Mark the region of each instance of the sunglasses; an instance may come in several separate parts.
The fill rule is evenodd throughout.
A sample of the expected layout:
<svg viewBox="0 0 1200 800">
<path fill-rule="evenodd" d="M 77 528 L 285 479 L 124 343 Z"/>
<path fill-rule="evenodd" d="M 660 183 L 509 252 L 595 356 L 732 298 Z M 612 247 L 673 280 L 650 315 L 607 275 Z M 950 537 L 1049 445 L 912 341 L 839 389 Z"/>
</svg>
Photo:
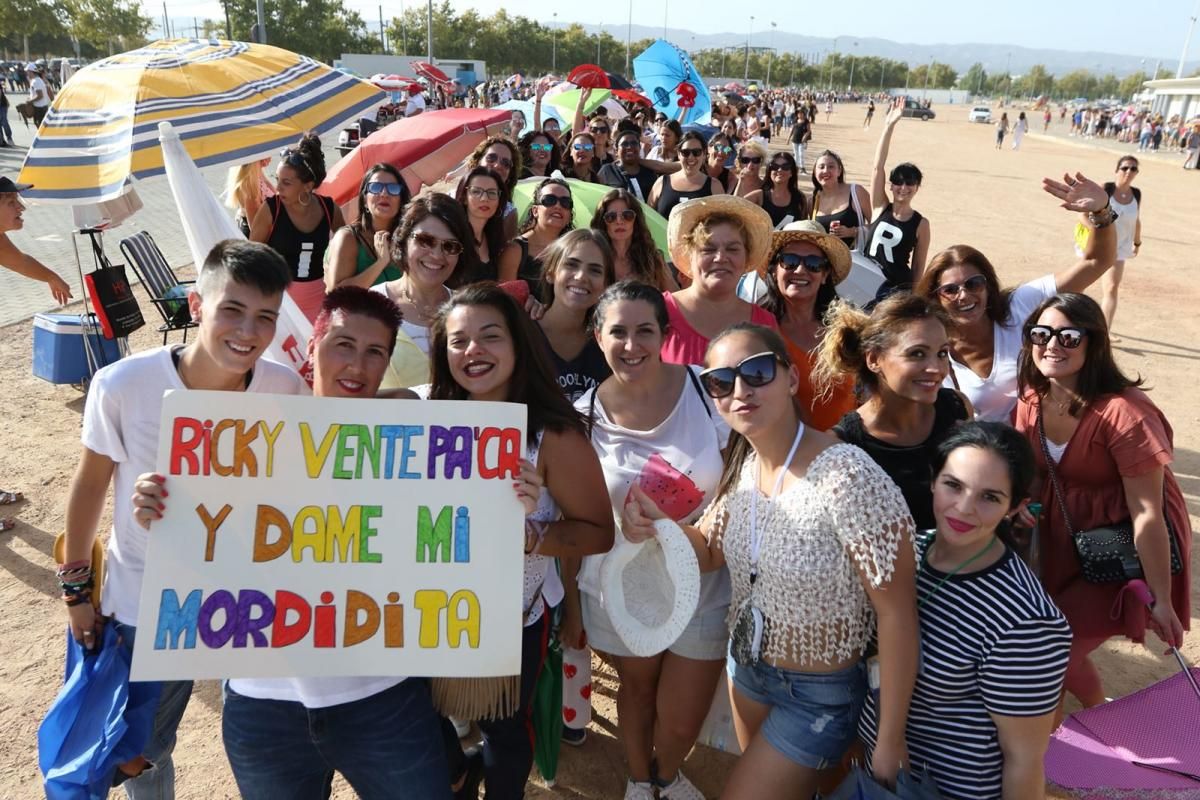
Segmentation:
<svg viewBox="0 0 1200 800">
<path fill-rule="evenodd" d="M 394 197 L 398 197 L 402 195 L 403 187 L 400 183 L 372 181 L 367 184 L 366 190 L 368 194 L 374 195 L 387 194 Z"/>
<path fill-rule="evenodd" d="M 550 153 L 553 149 L 553 145 L 548 143 L 533 143 L 529 145 L 530 152 L 543 152 Z"/>
<path fill-rule="evenodd" d="M 729 146 L 725 145 L 716 145 L 712 148 L 715 153 L 719 153 L 723 155 L 727 155 L 733 152 L 733 148 Z"/>
<path fill-rule="evenodd" d="M 762 157 L 758 156 L 749 157 L 745 156 L 739 156 L 739 162 L 743 164 L 761 164 L 762 160 Z"/>
<path fill-rule="evenodd" d="M 982 275 L 975 275 L 961 283 L 950 283 L 939 286 L 936 291 L 942 297 L 948 299 L 952 299 L 958 296 L 961 290 L 970 293 L 975 293 L 984 289 L 987 283 L 986 278 Z"/>
<path fill-rule="evenodd" d="M 312 171 L 304 157 L 298 152 L 288 148 L 284 148 L 280 153 L 281 162 L 294 168 L 298 168 L 303 170 L 310 175 L 313 175 Z"/>
<path fill-rule="evenodd" d="M 422 233 L 412 233 L 410 239 L 420 247 L 427 250 L 436 250 L 439 246 L 444 256 L 453 257 L 460 255 L 463 250 L 463 246 L 458 240 L 443 240 L 430 234 Z"/>
<path fill-rule="evenodd" d="M 603 220 L 610 224 L 615 222 L 619 219 L 628 222 L 633 221 L 636 217 L 636 212 L 631 209 L 626 209 L 620 212 L 612 211 L 608 211 L 603 214 Z"/>
<path fill-rule="evenodd" d="M 715 399 L 725 398 L 734 392 L 736 378 L 740 377 L 746 385 L 755 388 L 767 385 L 775 379 L 778 358 L 773 352 L 765 352 L 748 357 L 732 367 L 719 367 L 711 368 L 700 373 L 699 378 L 701 385 L 709 396 Z"/>
<path fill-rule="evenodd" d="M 500 194 L 498 190 L 494 189 L 486 189 L 472 186 L 467 189 L 467 193 L 470 198 L 477 200 L 481 200 L 486 199 L 492 201 L 498 200 Z"/>
<path fill-rule="evenodd" d="M 786 162 L 779 162 L 770 164 L 770 171 L 791 171 L 791 165 Z"/>
<path fill-rule="evenodd" d="M 813 274 L 819 274 L 831 269 L 831 261 L 824 255 L 802 255 L 784 252 L 779 254 L 774 262 L 788 272 L 793 272 L 801 268 Z"/>
<path fill-rule="evenodd" d="M 1027 329 L 1026 337 L 1032 345 L 1045 347 L 1052 338 L 1056 338 L 1061 346 L 1066 349 L 1075 349 L 1079 347 L 1087 333 L 1085 329 L 1073 327 L 1056 328 L 1040 325 L 1035 325 Z"/>
<path fill-rule="evenodd" d="M 483 159 L 484 162 L 488 164 L 499 164 L 506 168 L 511 168 L 513 164 L 512 160 L 493 153 L 488 153 Z"/>
<path fill-rule="evenodd" d="M 693 158 L 701 156 L 704 153 L 703 148 L 681 148 L 679 151 L 682 157 L 686 157 Z"/>
<path fill-rule="evenodd" d="M 577 152 L 594 151 L 594 144 L 590 143 L 582 142 L 577 142 L 572 145 L 573 150 Z"/>
<path fill-rule="evenodd" d="M 556 205 L 561 206 L 564 210 L 569 210 L 573 208 L 573 201 L 571 197 L 567 196 L 560 196 L 552 194 L 547 194 L 538 199 L 538 205 L 548 208 L 554 207 Z"/>
<path fill-rule="evenodd" d="M 588 129 L 590 133 L 604 135 L 610 132 L 610 128 L 602 126 L 593 126 Z"/>
<path fill-rule="evenodd" d="M 1118 167 L 1118 171 L 1125 172 L 1135 173 L 1135 174 L 1139 172 L 1139 167 L 1131 165 L 1126 165 Z"/>
<path fill-rule="evenodd" d="M 908 179 L 893 179 L 890 181 L 893 186 L 915 187 L 920 185 L 916 179 L 910 178 Z"/>
<path fill-rule="evenodd" d="M 639 140 L 635 138 L 628 138 L 619 142 L 618 145 L 619 149 L 631 149 L 638 148 L 640 144 Z"/>
</svg>

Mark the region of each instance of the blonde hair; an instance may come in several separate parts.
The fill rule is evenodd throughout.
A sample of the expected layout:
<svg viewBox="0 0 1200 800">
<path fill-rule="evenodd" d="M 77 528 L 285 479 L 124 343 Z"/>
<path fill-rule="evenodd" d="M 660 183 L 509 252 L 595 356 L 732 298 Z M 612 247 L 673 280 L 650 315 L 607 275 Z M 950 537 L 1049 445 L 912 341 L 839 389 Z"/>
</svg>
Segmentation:
<svg viewBox="0 0 1200 800">
<path fill-rule="evenodd" d="M 226 188 L 226 206 L 235 210 L 244 210 L 252 205 L 256 207 L 261 205 L 264 199 L 261 190 L 263 171 L 260 162 L 256 160 L 230 169 L 228 174 Z"/>
<path fill-rule="evenodd" d="M 738 155 L 740 158 L 743 154 L 751 156 L 757 156 L 761 159 L 757 169 L 757 174 L 761 177 L 763 168 L 767 165 L 768 150 L 759 142 L 751 139 L 744 142 L 738 150 Z"/>
<path fill-rule="evenodd" d="M 713 213 L 697 221 L 695 227 L 685 237 L 686 246 L 693 253 L 698 251 L 709 242 L 715 227 L 725 224 L 732 226 L 738 231 L 744 246 L 749 248 L 749 231 L 744 221 L 741 217 L 730 214 L 720 213 Z"/>
</svg>

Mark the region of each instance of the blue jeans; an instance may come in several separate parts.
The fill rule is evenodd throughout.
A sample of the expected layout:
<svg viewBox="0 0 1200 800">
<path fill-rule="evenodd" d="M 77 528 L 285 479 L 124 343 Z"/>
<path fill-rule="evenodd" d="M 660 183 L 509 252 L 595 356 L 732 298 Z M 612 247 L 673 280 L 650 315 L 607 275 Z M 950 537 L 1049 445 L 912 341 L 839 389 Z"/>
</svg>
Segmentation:
<svg viewBox="0 0 1200 800">
<path fill-rule="evenodd" d="M 0 109 L 0 143 L 13 142 L 13 134 L 8 120 L 9 106 L 5 106 Z"/>
<path fill-rule="evenodd" d="M 334 771 L 341 773 L 361 799 L 407 797 L 438 800 L 451 798 L 445 751 L 426 679 L 410 678 L 393 687 L 360 700 L 324 708 L 310 709 L 297 702 L 257 699 L 241 696 L 226 685 L 222 725 L 224 744 L 241 796 L 247 800 L 324 800 Z"/>
<path fill-rule="evenodd" d="M 177 730 L 189 702 L 193 686 L 192 681 L 167 681 L 162 684 L 162 691 L 150 738 L 142 756 L 153 765 L 140 775 L 124 782 L 122 786 L 130 800 L 172 800 L 175 796 L 175 775 L 172 754 L 176 741 Z M 122 640 L 122 646 L 132 650 L 136 636 L 137 628 L 112 620 L 109 624 L 115 625 Z"/>
</svg>

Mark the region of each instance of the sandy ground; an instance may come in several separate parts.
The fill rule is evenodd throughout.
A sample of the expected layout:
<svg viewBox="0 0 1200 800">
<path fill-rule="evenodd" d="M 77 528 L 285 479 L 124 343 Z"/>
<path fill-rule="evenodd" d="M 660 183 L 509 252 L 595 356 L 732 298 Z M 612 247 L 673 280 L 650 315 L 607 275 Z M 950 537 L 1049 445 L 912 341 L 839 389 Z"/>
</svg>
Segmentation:
<svg viewBox="0 0 1200 800">
<path fill-rule="evenodd" d="M 0 798 L 27 798 L 41 795 L 36 756 L 36 729 L 61 680 L 64 615 L 54 582 L 51 553 L 53 537 L 63 526 L 68 483 L 76 462 L 83 396 L 74 388 L 53 386 L 31 376 L 31 324 L 27 321 L 6 327 L 0 335 L 0 382 L 5 421 L 0 430 L 0 488 L 25 492 L 27 502 L 3 510 L 20 518 L 16 531 L 0 535 L 0 654 Z M 994 149 L 992 127 L 967 124 L 965 108 L 947 105 L 933 122 L 902 121 L 893 142 L 892 161 L 909 160 L 921 166 L 927 176 L 915 206 L 932 222 L 934 251 L 956 243 L 971 243 L 989 256 L 1009 285 L 1051 272 L 1072 261 L 1072 218 L 1040 190 L 1040 177 L 1077 169 L 1098 180 L 1109 180 L 1116 164 L 1115 152 L 1066 140 L 1029 136 L 1020 152 Z M 1195 527 L 1200 509 L 1200 408 L 1194 401 L 1193 369 L 1200 358 L 1200 295 L 1194 258 L 1197 173 L 1184 173 L 1173 156 L 1145 160 L 1138 182 L 1150 206 L 1144 216 L 1143 255 L 1128 266 L 1117 325 L 1119 359 L 1125 368 L 1148 377 L 1154 401 L 1165 410 L 1175 429 L 1176 473 L 1187 494 Z M 623 758 L 615 736 L 614 677 L 598 664 L 595 716 L 587 743 L 580 749 L 564 748 L 558 783 L 553 789 L 531 781 L 529 797 L 620 798 L 624 779 Z M 218 684 L 199 685 L 181 728 L 176 758 L 180 799 L 236 797 L 236 790 L 220 745 Z M 860 108 L 847 106 L 816 126 L 815 154 L 828 145 L 843 154 L 851 180 L 865 183 L 882 119 L 864 133 Z M 1098 655 L 1108 694 L 1119 697 L 1173 673 L 1173 662 L 1138 646 L 1113 642 Z M 732 758 L 700 747 L 684 769 L 708 797 L 718 796 Z M 158 345 L 159 339 L 148 326 L 131 340 L 135 350 Z M 1193 633 L 1185 650 L 1191 662 L 1200 661 L 1200 637 Z M 354 796 L 340 783 L 335 797 Z M 155 311 L 144 301 L 147 318 Z"/>
</svg>

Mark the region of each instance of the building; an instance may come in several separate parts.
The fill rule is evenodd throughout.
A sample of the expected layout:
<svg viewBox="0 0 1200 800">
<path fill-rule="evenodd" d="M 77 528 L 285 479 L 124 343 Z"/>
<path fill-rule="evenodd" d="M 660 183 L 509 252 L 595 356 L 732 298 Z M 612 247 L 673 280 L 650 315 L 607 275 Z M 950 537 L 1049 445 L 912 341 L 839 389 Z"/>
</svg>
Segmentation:
<svg viewBox="0 0 1200 800">
<path fill-rule="evenodd" d="M 1190 78 L 1153 80 L 1145 82 L 1144 86 L 1152 93 L 1151 104 L 1152 113 L 1161 114 L 1164 120 L 1168 120 L 1177 115 L 1185 120 L 1200 115 L 1200 77 L 1188 77 Z"/>
</svg>

